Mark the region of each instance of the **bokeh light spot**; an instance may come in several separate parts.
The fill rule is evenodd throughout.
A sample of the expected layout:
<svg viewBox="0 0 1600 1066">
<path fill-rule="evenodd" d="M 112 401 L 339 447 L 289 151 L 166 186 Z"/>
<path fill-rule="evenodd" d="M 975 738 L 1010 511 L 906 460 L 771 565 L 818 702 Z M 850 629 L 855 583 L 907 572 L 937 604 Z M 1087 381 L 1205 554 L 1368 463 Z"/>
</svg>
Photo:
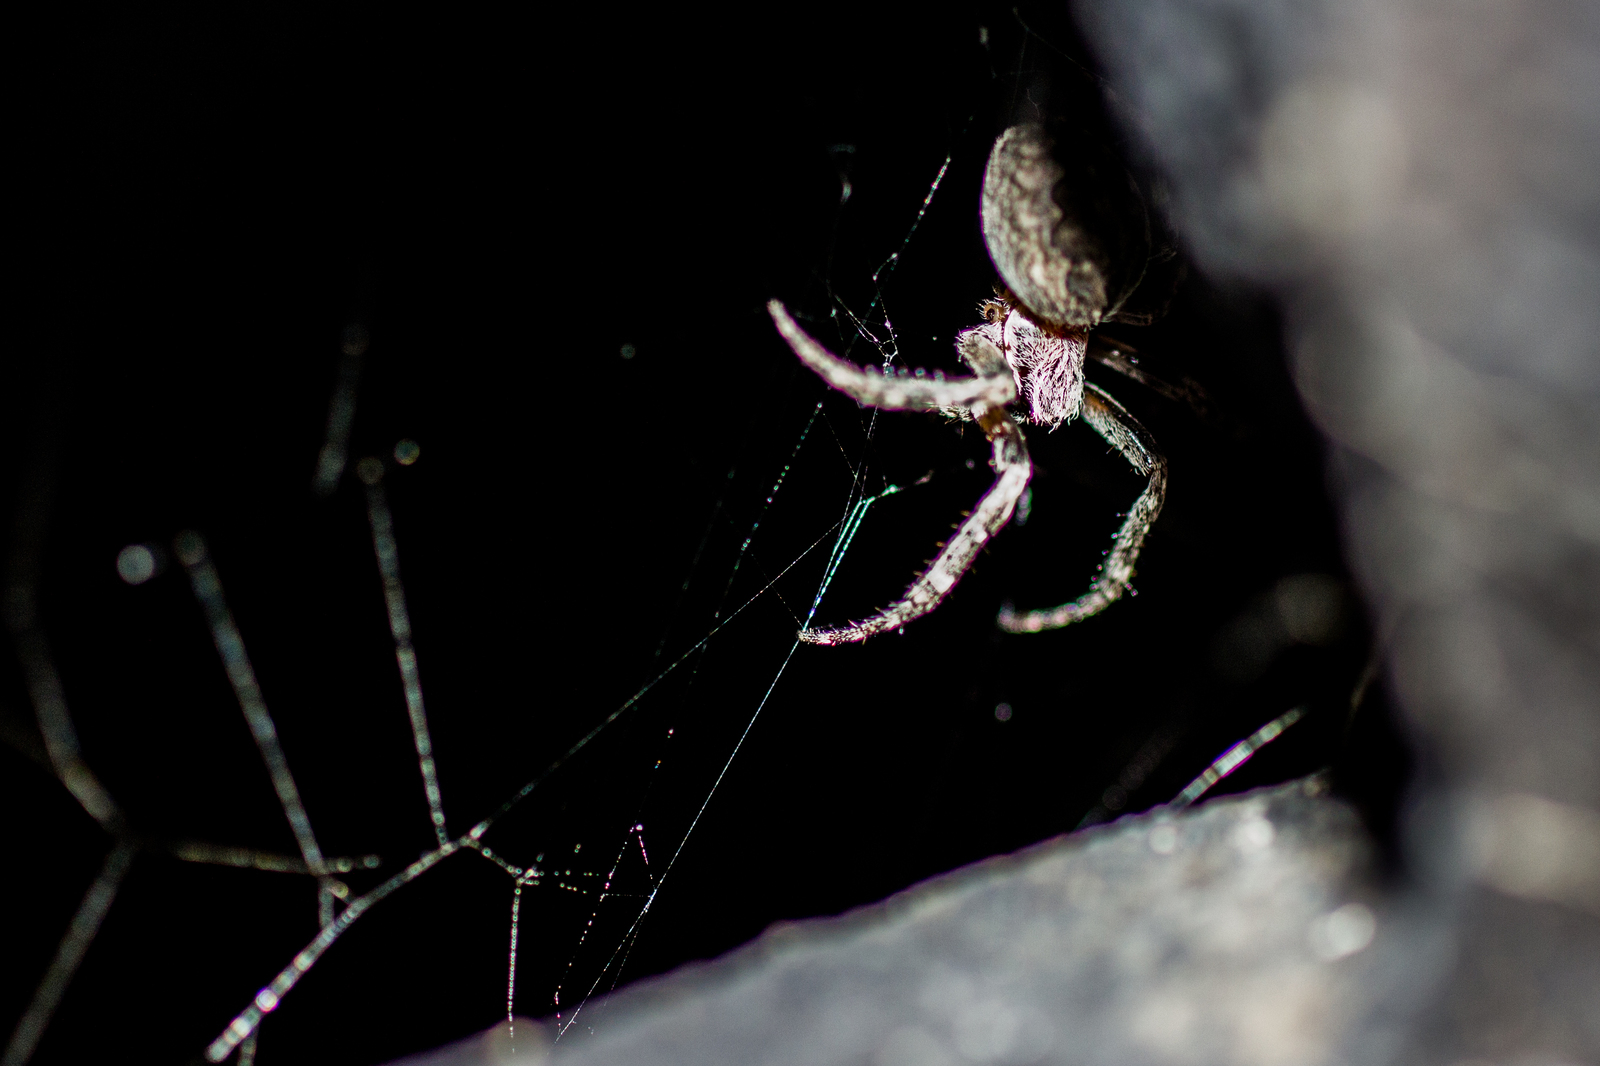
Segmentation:
<svg viewBox="0 0 1600 1066">
<path fill-rule="evenodd" d="M 1333 961 L 1356 953 L 1367 947 L 1374 939 L 1377 923 L 1373 912 L 1365 905 L 1353 902 L 1344 905 L 1311 923 L 1308 938 L 1313 952 L 1324 961 Z"/>
<path fill-rule="evenodd" d="M 116 569 L 122 580 L 131 585 L 139 585 L 149 580 L 156 572 L 156 558 L 150 549 L 141 543 L 124 547 L 117 556 Z"/>
<path fill-rule="evenodd" d="M 1158 854 L 1171 854 L 1176 848 L 1178 840 L 1178 830 L 1172 825 L 1162 824 L 1154 827 L 1151 831 L 1149 837 L 1149 847 Z"/>
</svg>

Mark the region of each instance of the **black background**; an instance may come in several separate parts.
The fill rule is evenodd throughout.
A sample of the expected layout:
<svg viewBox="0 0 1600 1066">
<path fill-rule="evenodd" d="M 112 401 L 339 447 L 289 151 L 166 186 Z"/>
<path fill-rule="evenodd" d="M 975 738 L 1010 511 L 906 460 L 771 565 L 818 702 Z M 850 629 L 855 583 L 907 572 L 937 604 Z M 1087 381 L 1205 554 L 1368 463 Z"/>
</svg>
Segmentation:
<svg viewBox="0 0 1600 1066">
<path fill-rule="evenodd" d="M 822 625 L 858 618 L 893 599 L 989 481 L 983 438 L 931 416 L 863 412 L 807 374 L 774 336 L 762 304 L 778 295 L 827 343 L 865 363 L 881 356 L 828 312 L 845 306 L 899 342 L 899 364 L 957 369 L 951 342 L 994 281 L 977 226 L 978 183 L 990 143 L 1030 97 L 1098 124 L 1102 95 L 1062 10 L 998 5 L 938 18 L 812 4 L 745 19 L 601 8 L 516 22 L 142 9 L 29 29 L 19 107 L 16 306 L 5 409 L 6 499 L 50 522 L 39 593 L 42 617 L 88 761 L 144 834 L 296 850 L 181 570 L 131 588 L 113 568 L 119 549 L 193 528 L 206 535 L 324 851 L 383 856 L 383 869 L 347 879 L 362 892 L 432 845 L 358 483 L 318 500 L 309 488 L 348 322 L 369 328 L 351 455 L 387 455 L 402 436 L 421 443 L 421 460 L 386 475 L 451 831 L 483 817 L 670 665 L 672 672 L 488 834 L 496 852 L 558 872 L 524 894 L 517 1011 L 538 1017 L 605 988 L 726 951 L 779 920 L 834 914 L 964 863 L 1073 829 L 1140 754 L 1161 751 L 1122 810 L 1164 803 L 1230 744 L 1297 703 L 1314 713 L 1224 784 L 1237 791 L 1333 765 L 1383 833 L 1401 768 L 1379 694 L 1347 728 L 1348 697 L 1369 651 L 1361 607 L 1351 598 L 1339 640 L 1244 665 L 1274 582 L 1297 573 L 1345 575 L 1318 442 L 1293 396 L 1270 299 L 1194 272 L 1160 325 L 1106 331 L 1137 345 L 1149 370 L 1200 380 L 1220 412 L 1212 420 L 1091 367 L 1152 431 L 1171 460 L 1171 495 L 1140 560 L 1137 595 L 1081 626 L 1033 637 L 1000 636 L 992 622 L 1000 602 L 1047 606 L 1081 593 L 1140 481 L 1082 425 L 1030 437 L 1037 469 L 1031 520 L 1006 530 L 934 615 L 858 648 L 799 648 L 773 687 L 816 589 L 859 462 L 869 489 L 933 478 L 874 507 L 818 613 Z M 190 864 L 141 853 L 35 1059 L 66 1063 L 128 1048 L 155 1062 L 191 1060 L 317 930 L 308 878 Z M 258 1062 L 378 1062 L 483 1029 L 504 1013 L 511 880 L 485 861 L 461 854 L 389 898 L 352 928 L 264 1023 Z M 0 679 L 10 912 L 0 1027 L 19 1016 L 110 843 L 42 766 L 21 675 L 9 660 Z M 764 708 L 684 848 L 678 847 L 758 705 Z M 905 238 L 946 156 L 950 167 L 915 235 Z M 651 883 L 662 886 L 649 915 L 628 935 Z M 568 1038 L 605 1018 L 590 1008 Z"/>
</svg>

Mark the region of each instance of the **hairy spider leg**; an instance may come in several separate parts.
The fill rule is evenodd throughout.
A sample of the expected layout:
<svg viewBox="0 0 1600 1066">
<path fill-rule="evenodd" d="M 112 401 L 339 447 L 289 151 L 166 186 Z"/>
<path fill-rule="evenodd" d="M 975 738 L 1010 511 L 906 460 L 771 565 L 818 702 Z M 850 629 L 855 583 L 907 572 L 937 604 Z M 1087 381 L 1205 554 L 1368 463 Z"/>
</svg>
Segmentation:
<svg viewBox="0 0 1600 1066">
<path fill-rule="evenodd" d="M 890 410 L 924 410 L 956 408 L 968 412 L 981 425 L 992 444 L 996 481 L 928 569 L 911 585 L 904 597 L 871 619 L 840 629 L 802 629 L 798 635 L 804 642 L 829 645 L 854 642 L 897 628 L 933 610 L 963 576 L 983 546 L 1006 524 L 1031 476 L 1031 464 L 1022 430 L 1004 408 L 1017 397 L 1016 380 L 999 347 L 975 330 L 962 335 L 957 346 L 963 360 L 980 373 L 976 377 L 948 380 L 923 374 L 889 376 L 863 369 L 827 351 L 797 325 L 778 300 L 767 305 L 779 332 L 802 361 L 832 386 L 863 403 Z"/>
<path fill-rule="evenodd" d="M 1012 402 L 1017 397 L 1015 381 L 1001 354 L 984 338 L 982 346 L 989 351 L 962 351 L 963 357 L 980 372 L 980 377 L 945 379 L 940 373 L 928 377 L 920 370 L 911 375 L 888 375 L 858 366 L 831 353 L 807 334 L 791 317 L 781 302 L 774 300 L 767 305 L 777 329 L 798 357 L 830 385 L 860 402 L 886 410 L 934 410 L 946 407 L 969 408 L 981 403 L 996 409 Z"/>
<path fill-rule="evenodd" d="M 1146 534 L 1162 508 L 1166 489 L 1167 465 L 1149 432 L 1107 392 L 1091 384 L 1085 387 L 1081 411 L 1085 421 L 1125 457 L 1134 470 L 1149 477 L 1148 485 L 1130 510 L 1097 577 L 1087 592 L 1075 600 L 1051 609 L 1017 613 L 1008 605 L 1002 608 L 996 622 L 1002 629 L 1018 634 L 1060 628 L 1101 612 L 1125 593 L 1133 576 L 1134 567 Z"/>
<path fill-rule="evenodd" d="M 1146 371 L 1136 362 L 1136 349 L 1120 341 L 1113 341 L 1097 335 L 1088 350 L 1088 357 L 1146 387 L 1169 400 L 1185 404 L 1203 421 L 1214 426 L 1224 425 L 1229 421 L 1219 415 L 1207 391 L 1198 383 L 1186 375 L 1180 377 L 1175 385 Z"/>
<path fill-rule="evenodd" d="M 927 570 L 913 583 L 901 599 L 872 618 L 847 627 L 835 629 L 801 630 L 798 637 L 808 643 L 831 645 L 862 641 L 874 635 L 896 629 L 932 611 L 967 571 L 982 548 L 1006 524 L 1033 471 L 1022 429 L 1003 408 L 974 404 L 973 413 L 992 443 L 996 481 Z"/>
</svg>

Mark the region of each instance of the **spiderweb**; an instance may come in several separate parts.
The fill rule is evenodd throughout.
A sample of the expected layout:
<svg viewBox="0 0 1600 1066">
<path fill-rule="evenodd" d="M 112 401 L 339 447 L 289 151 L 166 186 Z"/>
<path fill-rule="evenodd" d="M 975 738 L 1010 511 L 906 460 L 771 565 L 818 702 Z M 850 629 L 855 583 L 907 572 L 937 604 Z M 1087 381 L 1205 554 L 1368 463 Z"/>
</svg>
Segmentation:
<svg viewBox="0 0 1600 1066">
<path fill-rule="evenodd" d="M 790 46 L 823 62 L 835 96 L 780 107 L 803 131 L 742 135 L 760 181 L 698 201 L 726 222 L 689 270 L 661 251 L 704 243 L 668 212 L 592 246 L 638 245 L 637 286 L 574 309 L 583 331 L 533 337 L 499 258 L 455 279 L 431 264 L 473 262 L 485 246 L 438 234 L 378 285 L 273 280 L 258 303 L 223 294 L 199 335 L 226 338 L 234 363 L 220 372 L 209 349 L 131 363 L 75 392 L 44 375 L 12 544 L 8 608 L 21 671 L 4 693 L 16 862 L 35 876 L 10 999 L 19 1021 L 7 1061 L 69 1061 L 104 1037 L 217 1061 L 380 1061 L 472 1033 L 510 1014 L 552 1017 L 564 1041 L 604 1024 L 603 995 L 625 983 L 740 944 L 773 921 L 834 913 L 970 860 L 1196 790 L 1224 750 L 1231 771 L 1302 712 L 1343 697 L 1360 634 L 1318 644 L 1274 630 L 1270 609 L 1283 574 L 1341 572 L 1330 516 L 1316 486 L 1288 505 L 1257 494 L 1320 462 L 1284 380 L 1272 377 L 1276 323 L 1247 307 L 1229 312 L 1231 366 L 1193 341 L 1217 323 L 1182 307 L 1143 349 L 1178 349 L 1276 443 L 1271 455 L 1108 377 L 1174 457 L 1174 498 L 1141 569 L 1147 595 L 1080 629 L 1020 641 L 994 632 L 999 603 L 1053 604 L 1080 591 L 1139 480 L 1076 429 L 1041 441 L 1032 504 L 935 615 L 859 649 L 798 648 L 796 628 L 857 618 L 890 601 L 989 481 L 982 437 L 934 419 L 863 410 L 808 377 L 771 333 L 760 306 L 779 294 L 821 341 L 855 361 L 958 369 L 951 343 L 993 281 L 976 227 L 977 186 L 987 146 L 1017 100 L 1035 94 L 1071 31 L 1039 37 L 1005 13 L 930 36 L 922 67 L 890 60 L 884 30 L 841 48 L 829 33 Z M 1236 773 L 1239 788 L 1316 767 L 1327 738 L 1254 776 Z M 1210 664 L 1235 646 L 1268 651 L 1252 676 L 1221 675 Z M 633 142 L 689 157 L 683 141 L 638 128 Z M 106 335 L 160 333 L 155 313 L 118 322 Z M 727 295 L 696 293 L 696 280 L 733 274 Z M 1272 522 L 1285 533 L 1267 545 L 1238 535 Z M 909 72 L 921 98 L 895 96 Z M 850 96 L 877 91 L 876 115 Z"/>
</svg>

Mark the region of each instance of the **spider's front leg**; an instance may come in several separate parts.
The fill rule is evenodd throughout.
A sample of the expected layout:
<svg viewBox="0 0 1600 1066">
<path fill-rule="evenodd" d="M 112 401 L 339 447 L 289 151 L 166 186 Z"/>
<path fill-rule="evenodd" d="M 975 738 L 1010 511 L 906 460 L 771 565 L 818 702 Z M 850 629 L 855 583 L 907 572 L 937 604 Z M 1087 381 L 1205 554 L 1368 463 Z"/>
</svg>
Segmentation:
<svg viewBox="0 0 1600 1066">
<path fill-rule="evenodd" d="M 773 300 L 767 305 L 778 331 L 800 359 L 832 386 L 864 404 L 887 410 L 935 410 L 948 407 L 971 408 L 980 403 L 999 408 L 1012 402 L 1017 396 L 1015 380 L 1001 353 L 986 338 L 964 336 L 960 342 L 962 359 L 979 372 L 978 377 L 946 379 L 939 375 L 928 376 L 921 370 L 909 375 L 890 375 L 856 365 L 829 352 L 794 321 L 781 302 Z"/>
<path fill-rule="evenodd" d="M 1128 588 L 1145 535 L 1161 509 L 1165 496 L 1167 465 L 1147 430 L 1109 394 L 1092 384 L 1086 385 L 1081 411 L 1085 421 L 1124 456 L 1135 470 L 1149 477 L 1148 485 L 1129 511 L 1098 576 L 1087 593 L 1077 599 L 1052 609 L 1016 613 L 1007 605 L 996 621 L 1002 629 L 1018 634 L 1060 628 L 1098 613 L 1120 598 Z"/>
<path fill-rule="evenodd" d="M 975 404 L 971 411 L 991 442 L 996 481 L 926 571 L 916 579 L 901 599 L 871 618 L 844 628 L 803 630 L 797 635 L 808 643 L 831 645 L 862 641 L 874 635 L 896 629 L 932 611 L 964 575 L 987 542 L 1006 524 L 1031 476 L 1031 463 L 1022 429 L 1002 407 Z"/>
<path fill-rule="evenodd" d="M 772 301 L 768 308 L 780 333 L 800 358 L 835 388 L 862 402 L 886 409 L 934 410 L 953 407 L 968 409 L 991 441 L 996 481 L 926 571 L 918 577 L 901 599 L 872 618 L 845 628 L 802 630 L 798 636 L 805 642 L 829 645 L 862 641 L 879 633 L 894 630 L 931 611 L 945 597 L 971 565 L 979 551 L 1007 523 L 1032 472 L 1023 431 L 1004 408 L 1017 397 L 1015 377 L 1001 352 L 990 340 L 973 330 L 963 335 L 957 344 L 962 359 L 979 373 L 977 377 L 949 380 L 931 379 L 921 374 L 891 377 L 865 370 L 828 352 L 797 325 L 778 301 Z"/>
</svg>

